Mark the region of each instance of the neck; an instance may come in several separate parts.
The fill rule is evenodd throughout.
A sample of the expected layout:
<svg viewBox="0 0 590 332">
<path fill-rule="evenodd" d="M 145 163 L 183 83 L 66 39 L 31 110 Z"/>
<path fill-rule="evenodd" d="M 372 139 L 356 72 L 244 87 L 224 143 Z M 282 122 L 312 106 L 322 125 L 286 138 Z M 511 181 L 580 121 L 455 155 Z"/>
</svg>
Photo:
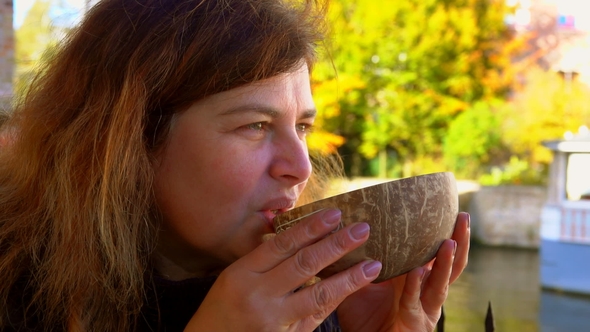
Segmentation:
<svg viewBox="0 0 590 332">
<path fill-rule="evenodd" d="M 204 269 L 200 264 L 196 264 L 189 266 L 173 259 L 161 252 L 156 251 L 153 256 L 153 262 L 156 270 L 160 276 L 166 279 L 174 281 L 179 281 L 194 278 L 201 278 L 219 274 L 222 269 Z"/>
</svg>

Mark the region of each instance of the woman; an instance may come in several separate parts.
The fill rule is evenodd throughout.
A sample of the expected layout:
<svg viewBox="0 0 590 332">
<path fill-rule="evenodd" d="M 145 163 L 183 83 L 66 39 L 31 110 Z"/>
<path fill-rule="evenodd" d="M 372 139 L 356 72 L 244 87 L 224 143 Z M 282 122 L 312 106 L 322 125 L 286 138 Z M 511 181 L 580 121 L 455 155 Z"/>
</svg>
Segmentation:
<svg viewBox="0 0 590 332">
<path fill-rule="evenodd" d="M 0 151 L 0 315 L 0 325 L 4 330 L 135 331 L 311 331 L 315 329 L 351 331 L 431 331 L 438 320 L 448 285 L 458 277 L 466 264 L 469 241 L 468 216 L 460 213 L 453 239 L 443 243 L 433 263 L 381 284 L 369 284 L 379 274 L 381 263 L 369 260 L 302 290 L 300 286 L 326 265 L 365 242 L 371 230 L 362 221 L 328 236 L 338 223 L 340 212 L 335 209 L 311 216 L 297 226 L 263 243 L 262 236 L 273 232 L 269 222 L 275 214 L 288 210 L 316 183 L 304 140 L 316 116 L 308 80 L 316 46 L 320 41 L 321 11 L 310 1 L 300 6 L 278 0 L 104 0 L 96 5 L 62 45 L 16 107 L 15 113 L 2 127 L 11 139 Z"/>
</svg>

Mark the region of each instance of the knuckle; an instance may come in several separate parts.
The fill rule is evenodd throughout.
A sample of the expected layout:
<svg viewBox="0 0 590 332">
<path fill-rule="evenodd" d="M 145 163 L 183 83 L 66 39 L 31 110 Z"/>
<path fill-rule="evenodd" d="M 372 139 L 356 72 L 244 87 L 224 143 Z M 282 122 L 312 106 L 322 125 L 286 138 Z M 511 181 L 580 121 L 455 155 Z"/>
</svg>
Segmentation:
<svg viewBox="0 0 590 332">
<path fill-rule="evenodd" d="M 322 323 L 330 314 L 335 308 L 334 309 L 331 305 L 329 309 L 327 309 L 319 311 L 312 315 L 312 318 L 316 321 L 318 325 Z"/>
<path fill-rule="evenodd" d="M 357 290 L 364 285 L 365 278 L 360 274 L 362 273 L 351 273 L 347 279 L 346 278 L 346 283 L 347 291 L 351 292 L 351 293 Z"/>
<path fill-rule="evenodd" d="M 316 274 L 317 258 L 312 254 L 309 251 L 303 250 L 298 252 L 295 256 L 295 267 L 301 275 L 308 276 L 313 276 Z"/>
<path fill-rule="evenodd" d="M 317 227 L 316 223 L 310 223 L 312 224 L 307 223 L 303 225 L 302 230 L 304 233 L 306 238 L 310 239 L 312 238 L 316 238 L 320 232 L 316 229 Z"/>
<path fill-rule="evenodd" d="M 320 283 L 316 285 L 313 289 L 313 295 L 316 307 L 319 312 L 325 311 L 327 307 L 332 307 L 333 296 L 330 291 L 329 287 L 325 284 Z"/>
<path fill-rule="evenodd" d="M 347 251 L 348 245 L 348 238 L 345 236 L 343 236 L 344 234 L 339 233 L 335 235 L 337 236 L 333 236 L 333 249 L 336 254 L 342 254 Z"/>
<path fill-rule="evenodd" d="M 449 286 L 448 284 L 447 284 L 442 287 L 438 288 L 434 291 L 434 296 L 441 301 L 443 301 L 447 298 Z"/>
<path fill-rule="evenodd" d="M 416 315 L 420 315 L 421 313 L 422 305 L 420 301 L 400 301 L 400 310 L 406 311 L 412 314 Z M 408 295 L 408 296 L 412 296 L 414 294 L 408 292 L 404 290 L 404 293 Z"/>
<path fill-rule="evenodd" d="M 295 247 L 296 247 L 293 237 L 281 233 L 273 238 L 270 242 L 272 243 L 271 248 L 277 252 L 279 254 L 287 254 L 293 252 Z"/>
</svg>

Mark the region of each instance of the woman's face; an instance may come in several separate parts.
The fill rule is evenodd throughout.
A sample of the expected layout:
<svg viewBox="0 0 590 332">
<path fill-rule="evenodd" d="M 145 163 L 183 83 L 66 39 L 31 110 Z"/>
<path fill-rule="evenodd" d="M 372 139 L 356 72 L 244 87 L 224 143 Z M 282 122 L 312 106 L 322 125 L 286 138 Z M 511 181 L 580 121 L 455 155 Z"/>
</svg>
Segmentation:
<svg viewBox="0 0 590 332">
<path fill-rule="evenodd" d="M 210 96 L 199 101 L 173 119 L 169 136 L 155 166 L 155 191 L 158 206 L 164 218 L 156 262 L 160 273 L 174 279 L 174 270 L 180 269 L 188 276 L 201 276 L 218 271 L 249 252 L 261 243 L 262 234 L 273 232 L 271 220 L 276 212 L 292 208 L 304 188 L 311 173 L 311 166 L 306 145 L 306 135 L 313 123 L 316 112 L 311 93 L 307 65 L 294 72 L 285 74 Z"/>
</svg>

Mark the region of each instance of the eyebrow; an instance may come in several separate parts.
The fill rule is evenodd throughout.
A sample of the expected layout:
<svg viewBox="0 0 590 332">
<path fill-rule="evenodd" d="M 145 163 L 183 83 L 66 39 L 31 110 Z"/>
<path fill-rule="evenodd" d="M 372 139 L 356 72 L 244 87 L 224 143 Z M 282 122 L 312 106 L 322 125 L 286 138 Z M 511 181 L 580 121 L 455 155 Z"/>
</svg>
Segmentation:
<svg viewBox="0 0 590 332">
<path fill-rule="evenodd" d="M 274 108 L 258 104 L 246 104 L 235 107 L 233 107 L 221 113 L 222 116 L 235 114 L 245 112 L 251 112 L 260 113 L 268 116 L 272 118 L 276 118 L 280 116 L 280 111 Z M 302 114 L 297 118 L 302 119 L 306 119 L 315 117 L 317 115 L 317 111 L 314 107 L 314 109 L 307 109 L 302 112 Z"/>
</svg>

